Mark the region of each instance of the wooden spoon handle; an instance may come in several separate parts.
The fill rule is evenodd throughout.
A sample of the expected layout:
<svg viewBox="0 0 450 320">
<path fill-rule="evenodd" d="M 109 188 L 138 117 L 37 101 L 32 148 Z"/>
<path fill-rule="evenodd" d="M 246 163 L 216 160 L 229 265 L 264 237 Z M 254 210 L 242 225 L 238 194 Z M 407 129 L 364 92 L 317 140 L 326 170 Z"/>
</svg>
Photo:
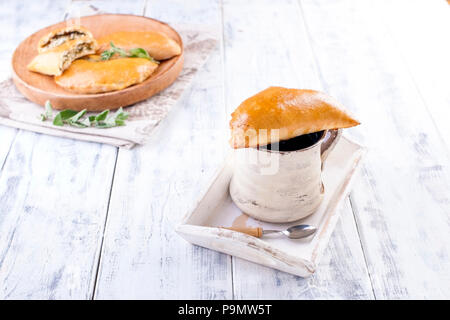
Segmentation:
<svg viewBox="0 0 450 320">
<path fill-rule="evenodd" d="M 250 227 L 225 227 L 223 228 L 227 229 L 243 233 L 259 238 L 263 237 L 262 236 L 262 231 L 263 229 L 259 227 L 254 228 Z"/>
</svg>

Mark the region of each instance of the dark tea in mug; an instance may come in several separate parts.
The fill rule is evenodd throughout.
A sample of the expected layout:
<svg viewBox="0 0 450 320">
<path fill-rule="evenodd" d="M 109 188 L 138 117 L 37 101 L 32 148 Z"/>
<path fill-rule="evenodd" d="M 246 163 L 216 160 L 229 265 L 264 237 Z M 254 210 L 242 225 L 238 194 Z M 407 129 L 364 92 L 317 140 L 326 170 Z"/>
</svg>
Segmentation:
<svg viewBox="0 0 450 320">
<path fill-rule="evenodd" d="M 282 151 L 286 152 L 287 151 L 294 151 L 304 149 L 314 145 L 323 137 L 325 131 L 321 131 L 298 136 L 287 140 L 282 140 L 276 143 L 268 144 L 259 148 L 262 150 L 266 149 L 267 150 Z"/>
</svg>

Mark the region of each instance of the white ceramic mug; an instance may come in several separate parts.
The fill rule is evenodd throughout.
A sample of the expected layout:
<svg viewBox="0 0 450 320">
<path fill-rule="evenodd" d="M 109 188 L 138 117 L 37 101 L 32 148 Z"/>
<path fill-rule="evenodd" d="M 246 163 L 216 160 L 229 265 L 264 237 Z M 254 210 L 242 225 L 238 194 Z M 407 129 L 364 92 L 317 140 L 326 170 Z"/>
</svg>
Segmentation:
<svg viewBox="0 0 450 320">
<path fill-rule="evenodd" d="M 327 130 L 315 144 L 306 148 L 293 151 L 277 151 L 253 148 L 237 149 L 235 155 L 234 171 L 230 186 L 230 195 L 236 205 L 245 213 L 256 219 L 268 222 L 283 223 L 295 221 L 305 217 L 315 212 L 323 199 L 324 189 L 321 176 L 324 161 L 338 141 L 342 130 Z"/>
</svg>

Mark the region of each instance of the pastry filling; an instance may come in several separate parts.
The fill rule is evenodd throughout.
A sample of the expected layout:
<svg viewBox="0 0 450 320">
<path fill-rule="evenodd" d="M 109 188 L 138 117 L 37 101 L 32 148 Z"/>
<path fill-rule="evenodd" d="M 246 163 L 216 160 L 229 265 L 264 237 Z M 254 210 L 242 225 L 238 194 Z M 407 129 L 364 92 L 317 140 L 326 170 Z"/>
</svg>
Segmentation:
<svg viewBox="0 0 450 320">
<path fill-rule="evenodd" d="M 93 53 L 93 51 L 92 42 L 84 42 L 77 44 L 74 48 L 65 53 L 62 60 L 61 70 L 64 70 L 69 67 L 72 62 L 77 59 L 85 55 Z"/>
<path fill-rule="evenodd" d="M 43 47 L 43 48 L 47 49 L 51 49 L 61 45 L 67 41 L 77 39 L 82 37 L 87 36 L 87 34 L 82 32 L 74 31 L 70 31 L 72 32 L 67 32 L 59 34 L 56 35 L 49 40 Z"/>
</svg>

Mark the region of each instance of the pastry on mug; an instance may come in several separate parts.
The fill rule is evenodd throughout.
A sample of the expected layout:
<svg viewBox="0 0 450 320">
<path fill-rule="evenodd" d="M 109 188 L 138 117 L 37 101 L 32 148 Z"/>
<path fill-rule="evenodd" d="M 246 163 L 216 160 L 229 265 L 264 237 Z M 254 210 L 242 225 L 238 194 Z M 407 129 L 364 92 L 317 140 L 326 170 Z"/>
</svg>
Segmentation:
<svg viewBox="0 0 450 320">
<path fill-rule="evenodd" d="M 41 38 L 38 44 L 38 52 L 40 53 L 44 52 L 61 45 L 68 41 L 73 40 L 84 37 L 93 38 L 93 37 L 90 31 L 80 26 L 71 26 L 64 28 L 55 30 L 51 32 L 45 36 Z"/>
<path fill-rule="evenodd" d="M 61 75 L 71 64 L 74 60 L 87 55 L 95 53 L 97 48 L 97 44 L 95 40 L 89 37 L 83 37 L 76 39 L 67 41 L 61 45 L 45 51 L 39 54 L 31 61 L 27 67 L 31 71 L 37 72 L 48 75 Z"/>
<path fill-rule="evenodd" d="M 85 58 L 74 61 L 72 64 L 62 75 L 55 77 L 55 82 L 60 86 L 67 90 L 77 93 L 89 94 L 106 92 L 120 90 L 130 86 L 145 81 L 154 71 L 159 65 L 149 60 L 142 58 L 121 58 L 103 61 L 96 54 Z"/>
<path fill-rule="evenodd" d="M 312 90 L 281 88 L 283 87 L 270 87 L 244 101 L 232 114 L 230 125 L 232 132 L 230 143 L 233 148 L 240 148 L 255 147 L 290 139 L 301 135 L 329 129 L 347 128 L 361 124 L 348 114 L 340 103 L 324 93 Z"/>
<path fill-rule="evenodd" d="M 130 31 L 123 31 L 121 32 L 115 32 L 98 39 L 99 46 L 98 53 L 100 53 L 110 48 L 110 42 L 113 42 L 115 46 L 127 50 L 135 48 L 144 48 L 155 60 L 163 60 L 168 59 L 181 53 L 181 46 L 175 41 L 162 33 L 153 31 L 138 31 L 134 32 Z"/>
</svg>

